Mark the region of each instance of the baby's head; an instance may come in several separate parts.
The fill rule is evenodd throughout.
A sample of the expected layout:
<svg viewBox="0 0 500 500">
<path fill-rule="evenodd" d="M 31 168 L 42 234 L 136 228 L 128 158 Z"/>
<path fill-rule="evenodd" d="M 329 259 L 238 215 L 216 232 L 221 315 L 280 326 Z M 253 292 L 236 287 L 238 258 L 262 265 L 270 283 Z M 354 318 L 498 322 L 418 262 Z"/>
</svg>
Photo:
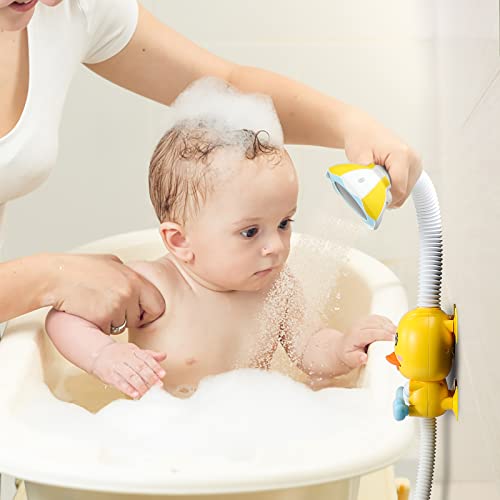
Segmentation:
<svg viewBox="0 0 500 500">
<path fill-rule="evenodd" d="M 266 131 L 242 129 L 234 130 L 222 129 L 209 120 L 186 119 L 178 122 L 163 136 L 152 157 L 149 176 L 150 196 L 161 225 L 160 231 L 166 247 L 177 260 L 197 281 L 214 290 L 227 291 L 231 290 L 256 291 L 270 285 L 278 275 L 289 254 L 292 218 L 296 210 L 298 191 L 297 175 L 290 157 L 281 144 L 274 144 Z"/>
</svg>

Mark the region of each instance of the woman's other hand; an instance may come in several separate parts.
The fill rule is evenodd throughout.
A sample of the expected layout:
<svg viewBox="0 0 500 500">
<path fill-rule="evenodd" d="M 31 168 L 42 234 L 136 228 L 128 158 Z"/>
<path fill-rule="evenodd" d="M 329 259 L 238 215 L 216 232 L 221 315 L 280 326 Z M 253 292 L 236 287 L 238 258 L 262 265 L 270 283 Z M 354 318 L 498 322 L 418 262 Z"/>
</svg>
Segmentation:
<svg viewBox="0 0 500 500">
<path fill-rule="evenodd" d="M 50 305 L 55 309 L 81 317 L 95 324 L 105 333 L 112 333 L 112 327 L 118 328 L 127 320 L 127 325 L 136 328 L 143 326 L 155 320 L 165 312 L 165 301 L 156 287 L 143 277 L 122 263 L 120 259 L 112 255 L 92 255 L 60 254 L 47 256 L 50 260 L 50 272 L 44 299 L 44 305 Z"/>
</svg>

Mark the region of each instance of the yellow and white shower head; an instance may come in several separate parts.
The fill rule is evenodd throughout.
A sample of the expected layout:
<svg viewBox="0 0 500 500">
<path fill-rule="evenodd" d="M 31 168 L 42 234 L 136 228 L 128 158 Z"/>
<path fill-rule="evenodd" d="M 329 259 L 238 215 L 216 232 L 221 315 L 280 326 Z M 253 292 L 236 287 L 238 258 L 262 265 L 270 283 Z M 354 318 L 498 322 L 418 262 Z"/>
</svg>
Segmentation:
<svg viewBox="0 0 500 500">
<path fill-rule="evenodd" d="M 364 220 L 372 229 L 377 229 L 380 224 L 385 208 L 391 203 L 392 199 L 390 191 L 391 186 L 390 177 L 383 166 L 372 164 L 368 165 L 348 164 L 341 164 L 330 167 L 327 172 L 327 176 L 333 184 L 336 190 L 345 200 Z"/>
</svg>

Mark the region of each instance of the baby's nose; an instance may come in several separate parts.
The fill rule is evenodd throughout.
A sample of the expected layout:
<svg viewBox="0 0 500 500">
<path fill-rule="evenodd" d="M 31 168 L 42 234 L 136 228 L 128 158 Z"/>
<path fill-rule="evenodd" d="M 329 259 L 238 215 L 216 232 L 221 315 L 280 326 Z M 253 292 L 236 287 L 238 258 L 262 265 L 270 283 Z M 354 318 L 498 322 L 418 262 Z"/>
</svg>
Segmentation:
<svg viewBox="0 0 500 500">
<path fill-rule="evenodd" d="M 272 254 L 281 253 L 284 249 L 284 245 L 282 241 L 281 242 L 281 238 L 277 237 L 269 240 L 265 243 L 262 249 L 262 255 L 264 256 Z"/>
</svg>

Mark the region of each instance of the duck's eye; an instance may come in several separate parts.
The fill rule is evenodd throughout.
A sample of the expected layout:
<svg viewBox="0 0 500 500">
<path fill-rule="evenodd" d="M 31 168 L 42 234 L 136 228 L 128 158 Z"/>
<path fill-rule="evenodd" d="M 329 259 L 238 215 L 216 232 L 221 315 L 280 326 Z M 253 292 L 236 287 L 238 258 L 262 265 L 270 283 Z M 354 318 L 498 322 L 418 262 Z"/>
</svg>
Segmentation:
<svg viewBox="0 0 500 500">
<path fill-rule="evenodd" d="M 397 346 L 398 342 L 398 334 L 396 331 L 395 340 L 395 346 Z"/>
</svg>

